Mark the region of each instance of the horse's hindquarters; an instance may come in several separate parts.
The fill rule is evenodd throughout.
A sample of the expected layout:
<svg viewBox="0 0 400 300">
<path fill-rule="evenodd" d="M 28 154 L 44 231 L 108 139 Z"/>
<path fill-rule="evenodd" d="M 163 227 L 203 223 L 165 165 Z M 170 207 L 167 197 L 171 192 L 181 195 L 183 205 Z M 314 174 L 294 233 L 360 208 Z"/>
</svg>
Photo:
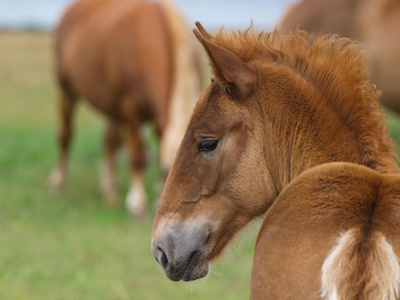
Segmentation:
<svg viewBox="0 0 400 300">
<path fill-rule="evenodd" d="M 268 219 L 266 219 L 263 228 L 263 234 L 259 236 L 256 247 L 251 280 L 251 295 L 250 299 L 254 300 L 269 299 L 279 300 L 280 299 L 320 299 L 320 283 L 321 267 L 326 255 L 329 251 L 332 245 L 329 241 L 329 237 L 321 233 L 317 233 L 313 228 L 306 228 L 300 224 L 295 226 L 298 231 L 291 227 L 285 227 L 284 221 L 285 217 L 283 214 L 281 218 L 277 219 L 278 222 L 272 222 L 266 226 Z"/>
<path fill-rule="evenodd" d="M 267 214 L 260 230 L 255 251 L 251 284 L 251 299 L 320 299 L 324 297 L 329 299 L 396 299 L 400 280 L 398 229 L 400 225 L 398 219 L 399 211 L 400 177 L 396 175 L 382 175 L 365 167 L 343 163 L 334 163 L 319 166 L 303 173 L 285 188 Z"/>
</svg>

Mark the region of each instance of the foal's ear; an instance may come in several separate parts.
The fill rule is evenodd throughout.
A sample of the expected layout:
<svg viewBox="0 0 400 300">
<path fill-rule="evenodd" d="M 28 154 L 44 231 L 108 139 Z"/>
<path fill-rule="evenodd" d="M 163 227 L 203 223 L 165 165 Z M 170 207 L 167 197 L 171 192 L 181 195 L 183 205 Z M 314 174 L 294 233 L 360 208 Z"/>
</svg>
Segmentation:
<svg viewBox="0 0 400 300">
<path fill-rule="evenodd" d="M 214 73 L 218 80 L 229 85 L 233 85 L 240 93 L 241 97 L 248 97 L 254 92 L 257 86 L 257 72 L 249 66 L 237 56 L 228 50 L 222 47 L 217 45 L 212 41 L 213 37 L 207 32 L 199 22 L 195 22 L 198 29 L 195 28 L 193 31 L 196 37 L 201 43 L 205 49 L 210 59 Z"/>
</svg>

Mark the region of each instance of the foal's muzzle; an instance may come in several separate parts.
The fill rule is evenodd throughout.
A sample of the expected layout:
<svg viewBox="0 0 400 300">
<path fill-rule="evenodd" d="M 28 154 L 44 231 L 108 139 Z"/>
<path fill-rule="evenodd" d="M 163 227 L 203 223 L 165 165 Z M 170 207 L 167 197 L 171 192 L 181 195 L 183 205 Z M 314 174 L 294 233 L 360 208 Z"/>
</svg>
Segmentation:
<svg viewBox="0 0 400 300">
<path fill-rule="evenodd" d="M 178 223 L 174 223 L 164 227 L 164 232 L 157 236 L 160 236 L 152 242 L 152 252 L 156 260 L 159 262 L 168 278 L 174 281 L 180 281 L 178 280 L 189 281 L 205 277 L 208 273 L 209 265 L 209 261 L 208 257 L 210 253 L 209 241 L 211 236 L 211 231 L 209 226 L 203 225 L 198 227 L 192 226 L 185 226 Z"/>
</svg>

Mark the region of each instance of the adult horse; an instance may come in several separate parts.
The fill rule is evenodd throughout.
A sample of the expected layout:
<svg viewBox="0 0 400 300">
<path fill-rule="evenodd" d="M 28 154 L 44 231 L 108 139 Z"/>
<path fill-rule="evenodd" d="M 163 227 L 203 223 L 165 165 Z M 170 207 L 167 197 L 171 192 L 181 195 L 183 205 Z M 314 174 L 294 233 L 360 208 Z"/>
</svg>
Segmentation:
<svg viewBox="0 0 400 300">
<path fill-rule="evenodd" d="M 285 186 L 307 169 L 328 162 L 345 161 L 361 164 L 382 173 L 394 173 L 399 171 L 386 127 L 382 122 L 383 114 L 377 102 L 378 95 L 368 80 L 368 74 L 364 66 L 366 58 L 357 45 L 336 37 L 313 37 L 302 31 L 293 36 L 286 36 L 278 32 L 257 34 L 250 30 L 227 33 L 221 30 L 213 37 L 197 22 L 198 30 L 193 31 L 207 52 L 215 75 L 213 82 L 204 90 L 197 103 L 161 196 L 152 232 L 152 252 L 171 280 L 193 280 L 206 276 L 210 261 L 218 256 L 235 234 L 251 220 L 265 213 Z"/>
<path fill-rule="evenodd" d="M 126 202 L 129 211 L 135 216 L 142 216 L 145 212 L 144 171 L 146 160 L 143 137 L 139 134 L 143 122 L 152 122 L 161 141 L 161 161 L 165 172 L 169 170 L 188 121 L 196 99 L 200 93 L 201 73 L 191 40 L 191 34 L 182 16 L 171 2 L 154 3 L 144 0 L 80 0 L 73 4 L 63 16 L 56 31 L 56 56 L 57 78 L 61 92 L 60 103 L 61 124 L 59 139 L 61 153 L 57 169 L 53 172 L 52 179 L 53 186 L 60 187 L 65 183 L 68 150 L 72 134 L 72 116 L 77 97 L 82 96 L 96 109 L 105 115 L 108 121 L 108 127 L 105 139 L 106 157 L 101 180 L 101 188 L 106 199 L 113 202 L 116 198 L 115 175 L 115 153 L 123 138 L 126 143 L 132 170 L 132 183 Z M 186 84 L 179 83 L 184 79 Z"/>
<path fill-rule="evenodd" d="M 329 33 L 334 33 L 346 37 L 360 41 L 371 54 L 369 65 L 373 77 L 373 81 L 383 92 L 381 100 L 384 105 L 400 114 L 400 2 L 397 0 L 303 0 L 290 6 L 280 23 L 279 27 L 284 30 L 295 31 L 298 26 L 301 30 Z"/>
<path fill-rule="evenodd" d="M 268 211 L 260 230 L 255 251 L 251 283 L 251 299 L 371 299 L 399 299 L 400 275 L 400 267 L 399 263 L 400 249 L 399 231 L 400 225 L 400 174 L 382 174 L 360 165 L 345 163 L 330 163 L 321 165 L 306 171 L 292 181 L 282 192 Z"/>
</svg>

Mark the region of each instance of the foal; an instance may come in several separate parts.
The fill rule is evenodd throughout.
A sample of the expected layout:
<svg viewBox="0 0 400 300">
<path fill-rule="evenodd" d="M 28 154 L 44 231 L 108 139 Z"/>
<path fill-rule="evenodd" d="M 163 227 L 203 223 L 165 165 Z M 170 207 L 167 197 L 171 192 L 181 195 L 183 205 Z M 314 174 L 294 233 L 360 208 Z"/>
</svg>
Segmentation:
<svg viewBox="0 0 400 300">
<path fill-rule="evenodd" d="M 300 32 L 293 36 L 287 36 L 278 32 L 257 34 L 250 30 L 227 33 L 221 30 L 213 37 L 198 23 L 194 33 L 209 55 L 215 78 L 199 98 L 173 166 L 169 174 L 159 203 L 152 234 L 152 252 L 171 280 L 193 280 L 207 276 L 209 262 L 217 257 L 237 232 L 253 219 L 265 213 L 285 186 L 307 169 L 327 162 L 344 161 L 357 163 L 383 173 L 394 173 L 399 171 L 386 127 L 381 123 L 383 114 L 379 108 L 374 86 L 368 82 L 368 75 L 365 69 L 365 55 L 361 53 L 358 46 L 336 36 L 316 37 Z"/>
</svg>

